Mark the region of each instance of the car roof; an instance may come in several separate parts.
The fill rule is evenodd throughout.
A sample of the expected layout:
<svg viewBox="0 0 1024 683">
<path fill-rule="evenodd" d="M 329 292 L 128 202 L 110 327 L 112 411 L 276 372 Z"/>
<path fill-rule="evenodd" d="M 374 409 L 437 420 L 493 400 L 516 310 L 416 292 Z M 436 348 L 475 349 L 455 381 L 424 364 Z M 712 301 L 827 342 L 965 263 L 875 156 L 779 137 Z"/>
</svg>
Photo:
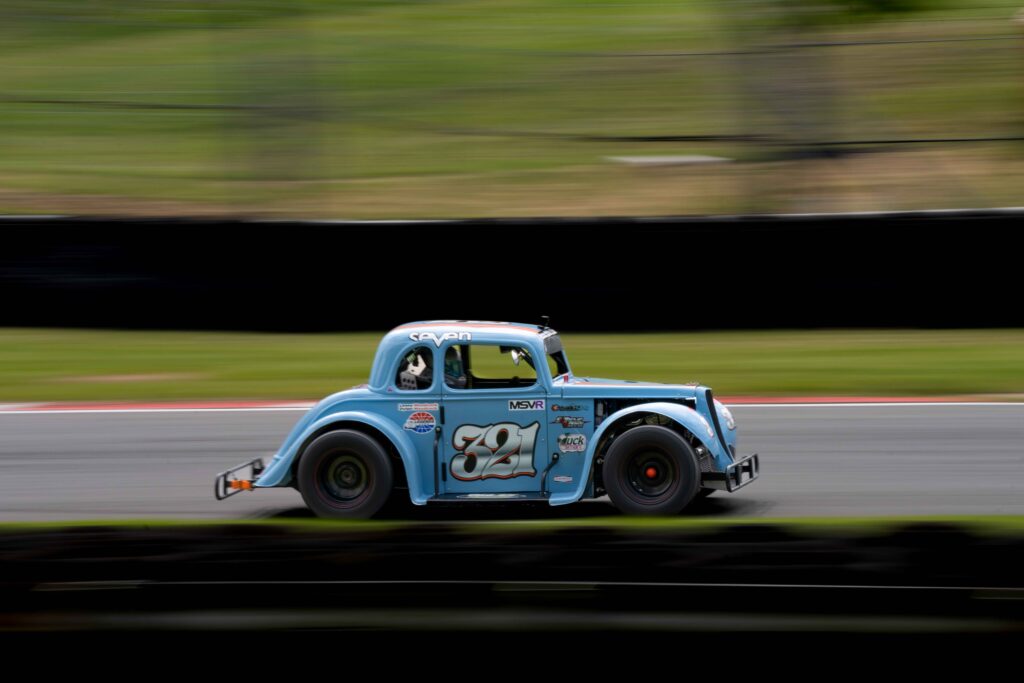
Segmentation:
<svg viewBox="0 0 1024 683">
<path fill-rule="evenodd" d="M 393 362 L 394 355 L 411 344 L 424 343 L 433 348 L 440 348 L 447 341 L 486 343 L 519 343 L 531 348 L 543 348 L 542 340 L 557 333 L 553 329 L 531 324 L 507 322 L 464 320 L 432 320 L 411 322 L 395 327 L 386 334 L 379 345 L 370 382 L 371 386 L 383 386 L 388 380 L 391 368 L 382 367 L 382 361 Z"/>
<path fill-rule="evenodd" d="M 399 343 L 404 344 L 415 338 L 411 335 L 425 335 L 420 339 L 441 347 L 443 341 L 453 339 L 486 343 L 516 341 L 526 343 L 536 343 L 539 337 L 546 337 L 557 333 L 553 329 L 531 324 L 509 322 L 458 320 L 432 320 L 406 323 L 389 331 L 382 340 L 382 347 L 391 347 Z"/>
<path fill-rule="evenodd" d="M 396 334 L 408 338 L 408 334 L 414 332 L 429 332 L 442 333 L 451 332 L 472 334 L 475 340 L 479 334 L 488 337 L 494 335 L 506 338 L 510 336 L 522 336 L 531 337 L 543 333 L 552 334 L 553 330 L 538 325 L 512 322 L 468 320 L 430 320 L 406 323 L 391 330 L 387 335 Z"/>
</svg>

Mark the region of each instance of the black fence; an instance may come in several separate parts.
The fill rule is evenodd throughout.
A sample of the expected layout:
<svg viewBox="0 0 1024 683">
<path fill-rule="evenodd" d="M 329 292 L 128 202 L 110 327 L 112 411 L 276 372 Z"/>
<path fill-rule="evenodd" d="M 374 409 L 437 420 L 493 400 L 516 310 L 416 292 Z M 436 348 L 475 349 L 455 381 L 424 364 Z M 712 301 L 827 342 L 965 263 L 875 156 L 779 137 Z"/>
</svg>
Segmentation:
<svg viewBox="0 0 1024 683">
<path fill-rule="evenodd" d="M 1024 326 L 1024 308 L 1018 303 L 1020 259 L 1015 239 L 1024 210 L 872 215 L 574 220 L 496 220 L 407 223 L 328 223 L 10 218 L 0 221 L 0 325 L 275 330 L 378 330 L 413 319 L 458 318 L 536 321 L 549 314 L 555 327 L 570 330 L 623 330 L 873 326 Z"/>
</svg>

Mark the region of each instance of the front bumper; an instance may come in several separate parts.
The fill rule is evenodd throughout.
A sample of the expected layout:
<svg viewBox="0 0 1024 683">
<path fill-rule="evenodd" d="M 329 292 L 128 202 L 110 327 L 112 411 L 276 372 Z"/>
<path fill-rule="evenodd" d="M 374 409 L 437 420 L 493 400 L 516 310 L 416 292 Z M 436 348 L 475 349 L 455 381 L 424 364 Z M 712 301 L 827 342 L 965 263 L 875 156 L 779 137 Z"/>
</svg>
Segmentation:
<svg viewBox="0 0 1024 683">
<path fill-rule="evenodd" d="M 751 483 L 758 478 L 760 469 L 758 453 L 728 465 L 724 472 L 703 472 L 701 486 L 707 488 L 725 490 L 731 493 Z"/>
</svg>

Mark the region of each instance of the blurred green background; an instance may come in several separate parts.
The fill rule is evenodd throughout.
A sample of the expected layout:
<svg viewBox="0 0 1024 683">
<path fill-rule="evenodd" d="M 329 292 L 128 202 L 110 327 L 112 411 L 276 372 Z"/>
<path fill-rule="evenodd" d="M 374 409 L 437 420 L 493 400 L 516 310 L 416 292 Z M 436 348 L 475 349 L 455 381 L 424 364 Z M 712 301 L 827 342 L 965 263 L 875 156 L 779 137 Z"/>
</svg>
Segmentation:
<svg viewBox="0 0 1024 683">
<path fill-rule="evenodd" d="M 668 382 L 699 381 L 713 387 L 718 395 L 852 395 L 856 396 L 999 395 L 1001 400 L 1024 399 L 1024 330 L 966 330 L 944 331 L 898 330 L 812 331 L 620 334 L 562 334 L 570 364 L 577 375 Z M 336 334 L 286 334 L 0 329 L 0 403 L 26 401 L 97 400 L 165 400 L 198 398 L 315 399 L 367 380 L 380 333 Z"/>
<path fill-rule="evenodd" d="M 1024 26 L 1012 20 L 1020 3 L 1002 1 L 654 0 L 581 2 L 577 0 L 294 0 L 145 0 L 7 0 L 0 5 L 0 213 L 235 215 L 367 218 L 465 216 L 697 214 L 740 212 L 873 210 L 1021 205 L 1024 74 Z M 733 160 L 710 164 L 635 165 L 608 158 L 697 155 Z"/>
</svg>

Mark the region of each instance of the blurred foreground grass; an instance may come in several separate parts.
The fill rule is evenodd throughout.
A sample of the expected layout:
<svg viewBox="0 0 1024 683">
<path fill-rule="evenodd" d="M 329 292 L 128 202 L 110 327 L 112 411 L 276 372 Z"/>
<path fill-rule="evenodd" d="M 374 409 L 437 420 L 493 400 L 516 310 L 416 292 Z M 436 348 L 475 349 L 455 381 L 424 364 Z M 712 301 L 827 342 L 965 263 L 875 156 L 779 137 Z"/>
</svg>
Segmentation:
<svg viewBox="0 0 1024 683">
<path fill-rule="evenodd" d="M 70 530 L 110 530 L 114 529 L 157 530 L 186 530 L 237 527 L 273 528 L 299 532 L 390 532 L 426 525 L 435 529 L 440 525 L 448 526 L 452 532 L 470 535 L 484 533 L 546 533 L 554 531 L 578 529 L 626 532 L 645 531 L 654 534 L 680 532 L 695 533 L 744 528 L 747 532 L 763 528 L 779 528 L 791 533 L 822 536 L 848 536 L 889 534 L 902 529 L 931 527 L 935 530 L 954 528 L 967 533 L 995 536 L 1018 536 L 1024 533 L 1024 517 L 1012 515 L 908 515 L 884 517 L 720 517 L 698 516 L 652 517 L 614 515 L 616 516 L 545 519 L 521 519 L 439 522 L 434 519 L 329 519 L 312 517 L 288 519 L 117 519 L 30 521 L 0 521 L 0 534 Z"/>
<path fill-rule="evenodd" d="M 835 331 L 745 332 L 628 334 L 562 334 L 575 374 L 673 383 L 697 380 L 713 387 L 719 395 L 873 395 L 1024 394 L 1024 330 L 888 331 Z M 380 333 L 332 334 L 277 334 L 0 329 L 0 403 L 24 401 L 99 400 L 166 400 L 199 398 L 312 399 L 366 381 Z"/>
</svg>

